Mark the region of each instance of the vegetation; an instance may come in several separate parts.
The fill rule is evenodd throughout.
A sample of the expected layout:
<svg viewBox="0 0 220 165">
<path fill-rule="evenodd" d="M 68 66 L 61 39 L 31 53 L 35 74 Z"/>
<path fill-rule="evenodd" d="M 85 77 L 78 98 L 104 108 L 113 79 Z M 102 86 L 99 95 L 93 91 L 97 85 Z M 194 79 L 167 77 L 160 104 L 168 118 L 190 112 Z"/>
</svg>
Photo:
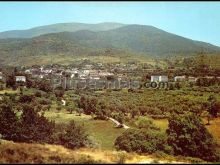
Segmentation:
<svg viewBox="0 0 220 165">
<path fill-rule="evenodd" d="M 140 60 L 140 55 L 146 62 L 150 60 L 149 56 L 160 57 L 164 57 L 185 56 L 189 57 L 202 52 L 213 55 L 218 55 L 220 51 L 219 47 L 198 41 L 193 41 L 161 30 L 151 26 L 139 25 L 123 25 L 119 24 L 108 26 L 103 24 L 91 25 L 85 25 L 79 24 L 77 29 L 71 25 L 66 24 L 64 25 L 53 25 L 44 27 L 39 29 L 37 28 L 31 30 L 20 32 L 17 35 L 13 32 L 10 39 L 1 39 L 0 44 L 1 64 L 8 65 L 21 65 L 46 64 L 50 64 L 52 60 L 57 63 L 61 63 L 70 64 L 69 61 L 73 62 L 75 58 L 81 58 L 88 57 L 92 59 L 97 58 L 103 62 L 102 58 L 108 59 L 105 56 L 110 56 L 111 61 L 122 61 L 120 60 L 128 61 L 131 55 L 133 59 Z M 6 37 L 11 32 L 0 33 L 0 38 Z M 104 25 L 106 31 L 102 31 Z M 77 31 L 82 29 L 85 31 Z M 27 37 L 34 37 L 32 38 L 25 38 Z M 95 26 L 92 29 L 91 26 Z M 13 60 L 12 57 L 16 57 Z"/>
<path fill-rule="evenodd" d="M 10 98 L 5 97 L 1 102 L 0 109 L 0 123 L 1 127 L 0 129 L 0 133 L 4 137 L 2 138 L 8 140 L 12 140 L 16 142 L 24 142 L 31 143 L 35 142 L 40 143 L 52 143 L 61 144 L 67 147 L 72 149 L 87 146 L 89 146 L 90 143 L 88 139 L 88 136 L 82 126 L 76 126 L 74 122 L 75 121 L 71 121 L 69 125 L 62 131 L 56 128 L 55 122 L 48 120 L 44 115 L 43 106 L 35 102 L 34 95 L 22 95 L 16 100 L 11 101 L 13 97 L 8 97 Z"/>
<path fill-rule="evenodd" d="M 81 126 L 77 126 L 73 119 L 67 126 L 65 130 L 65 133 L 60 136 L 60 141 L 61 145 L 62 145 L 68 148 L 73 149 L 89 146 L 88 144 L 90 143 L 88 139 L 88 134 L 86 134 L 85 129 Z"/>
<path fill-rule="evenodd" d="M 191 113 L 192 114 L 187 114 L 181 115 L 173 114 L 171 118 L 170 116 L 169 122 L 168 131 L 167 129 L 168 138 L 167 140 L 169 145 L 171 145 L 174 150 L 174 154 L 177 155 L 189 156 L 194 157 L 198 157 L 208 161 L 219 161 L 219 156 L 217 155 L 216 148 L 216 143 L 213 139 L 213 137 L 208 131 L 205 127 L 201 120 L 193 114 Z"/>
<path fill-rule="evenodd" d="M 209 161 L 215 162 L 219 160 L 219 145 L 213 140 L 219 140 L 218 128 L 214 128 L 219 115 L 219 104 L 220 98 L 218 93 L 220 92 L 219 81 L 216 81 L 216 76 L 208 81 L 200 80 L 196 83 L 182 82 L 170 82 L 168 88 L 164 89 L 151 89 L 147 88 L 139 89 L 126 89 L 118 90 L 104 89 L 99 91 L 89 90 L 71 90 L 67 91 L 62 88 L 53 89 L 49 82 L 46 78 L 37 80 L 27 77 L 27 89 L 14 82 L 13 75 L 19 75 L 22 68 L 17 68 L 7 73 L 7 87 L 1 91 L 0 102 L 0 124 L 4 126 L 0 130 L 3 139 L 12 140 L 16 142 L 38 143 L 42 143 L 62 145 L 67 148 L 75 150 L 84 147 L 89 148 L 114 149 L 137 153 L 154 154 L 166 157 L 166 155 L 187 156 L 200 158 Z M 174 73 L 169 72 L 171 77 L 176 74 L 184 73 L 188 73 L 189 70 L 183 71 L 178 70 Z M 116 127 L 111 118 L 117 120 L 122 128 Z M 198 65 L 196 69 L 199 74 L 203 72 L 203 68 Z M 124 162 L 125 158 L 122 153 L 117 162 Z M 212 75 L 218 74 L 218 70 L 207 70 Z M 209 125 L 203 125 L 207 116 Z M 195 116 L 203 118 L 203 122 L 199 119 L 195 119 Z M 146 80 L 143 75 L 141 84 Z M 164 74 L 163 70 L 157 73 Z M 131 73 L 134 78 L 136 73 Z M 129 126 L 127 130 L 125 129 L 127 124 Z M 197 142 L 199 139 L 204 139 L 200 142 Z M 53 159 L 61 160 L 58 157 Z M 84 66 L 79 63 L 79 67 Z M 67 104 L 62 104 L 63 100 Z M 204 153 L 199 151 L 204 149 Z M 213 122 L 209 123 L 212 118 Z M 167 119 L 167 118 L 169 118 L 169 125 Z"/>
<path fill-rule="evenodd" d="M 129 152 L 146 153 L 150 153 L 148 154 L 154 153 L 160 151 L 162 151 L 166 153 L 170 153 L 172 152 L 171 147 L 167 146 L 166 135 L 162 132 L 160 132 L 160 129 L 155 126 L 149 119 L 141 118 L 140 120 L 139 118 L 138 127 L 141 129 L 132 129 L 128 130 L 116 139 L 115 143 L 116 149 L 124 150 Z"/>
</svg>

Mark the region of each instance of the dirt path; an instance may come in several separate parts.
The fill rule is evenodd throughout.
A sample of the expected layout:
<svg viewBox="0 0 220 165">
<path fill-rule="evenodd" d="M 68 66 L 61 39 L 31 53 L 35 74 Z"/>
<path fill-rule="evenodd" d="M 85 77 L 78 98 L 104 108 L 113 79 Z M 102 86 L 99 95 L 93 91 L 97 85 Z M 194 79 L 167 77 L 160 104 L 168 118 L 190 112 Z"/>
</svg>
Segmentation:
<svg viewBox="0 0 220 165">
<path fill-rule="evenodd" d="M 121 123 L 114 119 L 110 117 L 107 118 L 109 119 L 113 122 L 118 126 L 122 125 L 121 124 Z M 124 124 L 122 124 L 123 128 L 127 129 L 130 128 L 130 127 Z"/>
</svg>

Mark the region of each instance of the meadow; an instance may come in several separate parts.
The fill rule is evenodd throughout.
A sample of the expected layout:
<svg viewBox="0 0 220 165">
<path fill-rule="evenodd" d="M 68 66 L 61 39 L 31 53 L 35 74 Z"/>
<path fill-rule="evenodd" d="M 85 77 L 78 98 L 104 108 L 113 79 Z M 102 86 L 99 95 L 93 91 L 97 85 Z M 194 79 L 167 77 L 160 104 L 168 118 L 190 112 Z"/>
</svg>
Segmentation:
<svg viewBox="0 0 220 165">
<path fill-rule="evenodd" d="M 49 119 L 53 120 L 57 123 L 67 123 L 72 120 L 73 120 L 78 124 L 80 124 L 84 126 L 90 136 L 92 136 L 98 144 L 100 149 L 113 150 L 114 150 L 114 143 L 115 139 L 125 131 L 123 128 L 117 128 L 116 129 L 115 124 L 108 120 L 109 121 L 101 120 L 94 120 L 90 115 L 86 115 L 82 114 L 83 115 L 79 116 L 76 114 L 71 114 L 66 111 L 58 112 L 51 111 L 47 111 L 46 113 L 45 111 L 45 116 Z"/>
</svg>

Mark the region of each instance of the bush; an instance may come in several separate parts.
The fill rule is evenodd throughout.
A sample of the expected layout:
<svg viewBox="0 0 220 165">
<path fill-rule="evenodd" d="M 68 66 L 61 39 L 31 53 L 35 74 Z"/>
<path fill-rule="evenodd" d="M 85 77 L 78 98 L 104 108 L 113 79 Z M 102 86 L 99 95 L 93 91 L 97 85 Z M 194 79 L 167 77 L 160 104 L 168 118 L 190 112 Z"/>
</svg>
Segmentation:
<svg viewBox="0 0 220 165">
<path fill-rule="evenodd" d="M 130 129 L 126 131 L 123 134 L 117 138 L 115 142 L 115 146 L 117 150 L 124 150 L 128 152 L 147 153 L 151 154 L 156 152 L 158 151 L 162 151 L 168 153 L 169 153 L 172 151 L 170 147 L 168 146 L 167 145 L 166 138 L 165 134 L 158 131 L 143 129 L 139 130 L 135 129 Z"/>
</svg>

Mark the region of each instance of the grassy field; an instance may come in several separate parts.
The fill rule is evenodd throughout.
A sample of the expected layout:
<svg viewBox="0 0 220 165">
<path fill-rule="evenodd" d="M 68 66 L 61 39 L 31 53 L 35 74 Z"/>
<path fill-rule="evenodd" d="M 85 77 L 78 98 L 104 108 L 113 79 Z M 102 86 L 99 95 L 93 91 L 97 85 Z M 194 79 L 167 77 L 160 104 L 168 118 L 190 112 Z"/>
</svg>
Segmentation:
<svg viewBox="0 0 220 165">
<path fill-rule="evenodd" d="M 92 117 L 88 115 L 84 115 L 78 116 L 75 114 L 70 114 L 64 111 L 60 112 L 47 111 L 45 114 L 46 117 L 58 123 L 60 122 L 65 123 L 66 121 L 66 123 L 72 120 L 79 124 L 83 124 L 85 127 L 87 131 L 95 140 L 95 141 L 99 143 L 101 149 L 114 150 L 114 143 L 115 139 L 125 131 L 123 128 L 115 128 L 115 125 L 110 121 L 96 120 L 92 119 Z"/>
<path fill-rule="evenodd" d="M 50 119 L 54 120 L 58 123 L 60 122 L 64 123 L 70 122 L 68 121 L 72 120 L 76 121 L 79 124 L 83 124 L 90 135 L 95 138 L 96 141 L 100 144 L 100 148 L 103 149 L 114 150 L 114 142 L 116 138 L 122 134 L 125 130 L 120 128 L 115 128 L 115 124 L 110 121 L 96 120 L 92 119 L 92 117 L 88 115 L 84 115 L 78 116 L 74 114 L 70 114 L 66 112 L 54 112 L 50 111 L 45 113 L 46 114 L 44 115 Z M 219 128 L 220 122 L 220 118 L 218 118 L 211 121 L 211 125 L 206 125 L 206 127 L 210 132 L 219 144 L 220 144 L 220 126 Z M 153 121 L 156 126 L 157 126 L 162 129 L 161 130 L 165 132 L 168 127 L 168 120 L 166 119 L 154 119 Z M 203 119 L 204 123 L 207 123 L 207 119 Z"/>
</svg>

